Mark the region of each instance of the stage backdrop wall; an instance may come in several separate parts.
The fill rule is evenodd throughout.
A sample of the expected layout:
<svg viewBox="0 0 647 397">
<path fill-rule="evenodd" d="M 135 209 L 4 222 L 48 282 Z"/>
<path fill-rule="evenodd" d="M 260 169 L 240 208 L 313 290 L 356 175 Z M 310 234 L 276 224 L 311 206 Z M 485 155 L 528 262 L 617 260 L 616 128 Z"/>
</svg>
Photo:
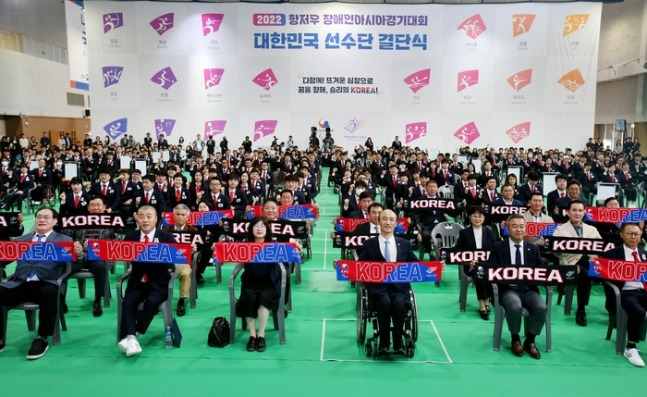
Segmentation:
<svg viewBox="0 0 647 397">
<path fill-rule="evenodd" d="M 593 132 L 601 3 L 478 5 L 359 5 L 332 3 L 320 4 L 192 4 L 86 1 L 85 7 L 94 134 L 108 133 L 114 140 L 126 132 L 140 139 L 148 132 L 166 135 L 172 144 L 182 136 L 188 141 L 213 134 L 218 142 L 223 135 L 235 146 L 248 134 L 259 146 L 268 146 L 276 135 L 282 141 L 292 134 L 297 144 L 307 145 L 310 126 L 331 127 L 336 142 L 350 148 L 371 136 L 376 144 L 390 144 L 396 134 L 408 145 L 450 151 L 462 146 L 580 147 Z"/>
</svg>

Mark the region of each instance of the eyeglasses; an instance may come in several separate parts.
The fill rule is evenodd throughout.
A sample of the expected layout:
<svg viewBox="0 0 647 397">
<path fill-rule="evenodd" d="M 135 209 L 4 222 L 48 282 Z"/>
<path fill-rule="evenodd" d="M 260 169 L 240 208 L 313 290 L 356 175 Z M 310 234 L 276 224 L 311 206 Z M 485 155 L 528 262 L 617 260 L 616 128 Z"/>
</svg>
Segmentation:
<svg viewBox="0 0 647 397">
<path fill-rule="evenodd" d="M 637 237 L 641 235 L 641 233 L 637 232 L 624 232 L 625 235 L 632 237 Z"/>
<path fill-rule="evenodd" d="M 253 226 L 253 229 L 257 229 L 257 230 L 261 229 L 265 229 L 267 227 L 263 224 L 257 224 Z"/>
<path fill-rule="evenodd" d="M 35 219 L 42 220 L 50 220 L 54 218 L 52 216 L 44 215 L 39 215 L 35 217 L 37 218 Z"/>
</svg>

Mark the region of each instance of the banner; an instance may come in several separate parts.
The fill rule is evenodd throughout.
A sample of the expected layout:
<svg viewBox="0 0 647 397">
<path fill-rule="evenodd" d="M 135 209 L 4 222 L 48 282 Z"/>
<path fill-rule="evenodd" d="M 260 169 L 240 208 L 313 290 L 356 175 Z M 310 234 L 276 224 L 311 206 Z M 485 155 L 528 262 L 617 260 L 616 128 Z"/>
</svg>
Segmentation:
<svg viewBox="0 0 647 397">
<path fill-rule="evenodd" d="M 529 208 L 525 206 L 501 205 L 493 205 L 489 204 L 491 205 L 486 205 L 486 210 L 489 215 L 490 219 L 495 222 L 505 221 L 510 215 L 515 214 L 523 214 L 528 211 Z"/>
<path fill-rule="evenodd" d="M 308 233 L 305 221 L 294 221 L 278 220 L 269 222 L 270 228 L 273 236 L 282 236 L 297 239 L 304 239 L 308 238 Z M 222 229 L 224 234 L 237 238 L 243 238 L 247 236 L 250 221 L 240 221 L 228 219 L 224 219 L 222 222 Z"/>
<path fill-rule="evenodd" d="M 17 231 L 20 226 L 18 219 L 18 212 L 0 212 L 0 227 L 9 229 L 11 231 Z"/>
<path fill-rule="evenodd" d="M 597 258 L 594 260 L 590 261 L 589 272 L 589 276 L 599 278 L 616 281 L 622 281 L 647 282 L 647 262 L 638 262 L 601 258 Z"/>
<path fill-rule="evenodd" d="M 362 247 L 365 242 L 369 239 L 377 236 L 380 234 L 360 235 L 352 233 L 336 232 L 333 239 L 333 248 L 353 249 Z"/>
<path fill-rule="evenodd" d="M 192 244 L 200 245 L 204 245 L 206 238 L 206 231 L 193 232 L 183 231 L 176 231 L 170 230 L 169 232 L 173 235 L 177 243 L 181 244 L 185 244 L 194 245 Z"/>
<path fill-rule="evenodd" d="M 536 267 L 523 265 L 524 266 L 504 265 L 491 265 L 481 264 L 474 267 L 473 277 L 478 280 L 501 284 L 549 285 L 564 284 L 575 284 L 577 273 L 575 267 L 567 266 Z"/>
<path fill-rule="evenodd" d="M 335 262 L 338 281 L 348 281 L 374 283 L 397 283 L 420 282 L 438 282 L 442 280 L 442 263 L 439 261 L 415 262 L 384 262 L 352 261 L 340 260 Z"/>
<path fill-rule="evenodd" d="M 403 209 L 413 212 L 432 210 L 445 211 L 449 212 L 452 211 L 456 211 L 458 206 L 457 202 L 451 199 L 435 198 L 418 198 L 414 199 L 405 199 Z"/>
<path fill-rule="evenodd" d="M 187 224 L 193 226 L 213 226 L 218 225 L 221 220 L 225 218 L 233 219 L 233 210 L 220 210 L 204 212 L 190 212 Z M 167 226 L 174 225 L 175 221 L 173 212 L 164 212 L 162 215 L 162 226 Z"/>
<path fill-rule="evenodd" d="M 289 220 L 312 219 L 318 219 L 319 215 L 318 212 L 318 208 L 310 204 L 304 205 L 279 206 L 278 210 L 279 218 Z M 262 206 L 251 206 L 248 212 L 248 218 L 251 219 L 256 216 L 263 216 L 264 214 Z"/>
<path fill-rule="evenodd" d="M 358 225 L 371 221 L 367 218 L 335 218 L 333 221 L 335 231 L 340 232 L 354 232 Z M 409 229 L 409 218 L 398 218 L 394 231 L 395 233 L 399 234 L 408 233 Z"/>
<path fill-rule="evenodd" d="M 111 240 L 98 240 L 90 239 L 88 242 L 88 260 L 95 260 L 133 262 L 156 263 L 172 265 L 175 264 L 191 264 L 192 249 L 190 244 L 150 242 Z"/>
<path fill-rule="evenodd" d="M 545 247 L 549 247 L 550 250 L 556 253 L 588 254 L 593 256 L 601 254 L 616 247 L 615 243 L 606 241 L 602 239 L 589 239 L 573 237 L 556 237 L 545 238 Z"/>
<path fill-rule="evenodd" d="M 584 219 L 596 223 L 637 223 L 641 221 L 647 221 L 647 208 L 616 208 L 594 207 L 586 207 L 586 215 L 587 219 Z"/>
<path fill-rule="evenodd" d="M 60 217 L 54 230 L 77 229 L 106 229 L 104 228 L 116 229 L 135 228 L 136 223 L 132 215 L 114 214 L 89 214 L 85 215 L 73 215 Z"/>
<path fill-rule="evenodd" d="M 562 223 L 554 223 L 532 222 L 526 222 L 526 237 L 540 237 L 553 236 L 554 231 L 557 227 L 562 225 Z M 502 223 L 502 235 L 506 236 L 510 235 L 507 226 L 507 220 Z"/>
<path fill-rule="evenodd" d="M 468 264 L 473 261 L 479 263 L 483 263 L 488 261 L 491 251 L 487 250 L 475 250 L 455 251 L 454 248 L 448 248 L 446 249 L 442 249 L 442 254 L 444 254 L 446 264 Z"/>
<path fill-rule="evenodd" d="M 0 261 L 5 262 L 19 261 L 42 262 L 60 262 L 77 261 L 76 255 L 73 249 L 74 242 L 43 242 L 21 241 L 0 241 Z"/>
<path fill-rule="evenodd" d="M 295 243 L 287 243 L 269 242 L 265 243 L 247 242 L 219 242 L 214 245 L 214 251 L 213 256 L 216 261 L 222 263 L 301 263 L 301 255 Z"/>
</svg>

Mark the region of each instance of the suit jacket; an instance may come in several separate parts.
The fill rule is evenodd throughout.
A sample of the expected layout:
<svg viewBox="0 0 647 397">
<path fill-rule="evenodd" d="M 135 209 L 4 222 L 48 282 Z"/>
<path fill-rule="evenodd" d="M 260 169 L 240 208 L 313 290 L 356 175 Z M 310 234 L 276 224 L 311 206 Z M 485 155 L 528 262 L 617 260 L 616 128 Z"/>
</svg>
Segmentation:
<svg viewBox="0 0 647 397">
<path fill-rule="evenodd" d="M 66 262 L 38 262 L 24 261 L 18 260 L 13 279 L 1 284 L 4 288 L 14 288 L 25 282 L 32 268 L 34 269 L 36 274 L 41 281 L 56 285 L 58 278 L 65 272 Z M 71 237 L 52 231 L 45 242 L 63 241 L 68 242 L 73 241 Z M 34 232 L 21 236 L 14 239 L 14 241 L 32 241 L 36 233 Z"/>
<path fill-rule="evenodd" d="M 508 265 L 513 264 L 510 251 L 509 239 L 506 238 L 502 241 L 495 243 L 491 252 L 489 262 L 496 265 Z M 524 241 L 521 248 L 523 252 L 524 261 L 524 265 L 539 266 L 543 264 L 538 246 Z M 505 284 L 501 284 L 499 287 L 499 297 L 501 297 L 505 291 L 511 288 Z M 528 289 L 533 290 L 539 293 L 538 286 L 528 286 Z"/>
<path fill-rule="evenodd" d="M 59 210 L 59 214 L 62 216 L 75 215 L 83 215 L 88 213 L 87 208 L 90 198 L 90 196 L 84 191 L 81 193 L 79 201 L 78 207 L 74 207 L 74 196 L 73 192 L 69 191 L 65 193 L 65 202 L 61 202 Z"/>
<path fill-rule="evenodd" d="M 214 210 L 224 210 L 231 209 L 231 205 L 228 196 L 223 194 L 218 194 L 218 195 L 216 200 L 214 204 L 213 195 L 210 191 L 206 191 L 202 197 L 202 201 L 208 202 Z"/>
<path fill-rule="evenodd" d="M 361 208 L 351 212 L 350 211 L 349 218 L 361 219 L 365 219 L 363 211 L 362 212 Z M 368 215 L 368 211 L 367 214 Z M 366 217 L 368 218 L 368 216 Z"/>
<path fill-rule="evenodd" d="M 359 256 L 359 260 L 384 262 L 386 261 L 380 250 L 378 237 L 374 237 L 366 241 L 363 247 L 363 250 Z M 406 240 L 398 237 L 394 237 L 397 248 L 397 262 L 413 261 L 417 262 L 419 259 L 414 253 L 409 242 Z M 383 283 L 367 283 L 367 287 L 370 294 L 374 295 L 379 294 L 386 293 L 389 288 L 389 284 Z M 392 283 L 391 285 L 399 289 L 403 292 L 407 294 L 411 287 L 409 283 Z"/>
<path fill-rule="evenodd" d="M 570 221 L 556 228 L 553 235 L 555 237 L 570 237 L 579 238 L 577 232 Z M 555 253 L 561 260 L 563 265 L 574 265 L 582 258 L 583 254 L 571 254 L 555 252 Z M 582 222 L 582 238 L 594 238 L 601 239 L 601 236 L 596 228 Z"/>
<path fill-rule="evenodd" d="M 171 276 L 168 270 L 168 265 L 155 263 L 132 262 L 132 273 L 128 280 L 126 293 L 132 289 L 138 288 L 142 283 L 142 279 L 145 273 L 151 288 L 161 293 L 165 296 L 167 295 L 167 287 Z M 156 228 L 154 236 L 154 241 L 166 243 L 176 243 L 174 236 L 170 233 Z M 124 241 L 141 241 L 141 230 L 136 230 L 127 233 L 124 238 Z"/>
<path fill-rule="evenodd" d="M 106 192 L 104 198 L 106 203 L 106 207 L 110 208 L 114 211 L 118 210 L 120 206 L 120 184 L 118 187 L 113 181 L 109 181 L 107 185 Z M 90 192 L 91 195 L 102 195 L 102 182 L 97 182 L 92 185 Z"/>
<path fill-rule="evenodd" d="M 165 207 L 165 202 L 162 193 L 157 189 L 153 189 L 150 193 L 149 200 L 146 204 L 146 192 L 143 190 L 138 191 L 135 195 L 135 198 L 140 197 L 140 201 L 138 205 L 136 205 L 136 210 L 145 205 L 153 206 L 156 210 L 159 220 Z"/>
<path fill-rule="evenodd" d="M 528 203 L 532 195 L 530 187 L 528 183 L 526 183 L 521 186 L 520 186 L 518 190 L 518 194 L 519 200 L 523 201 L 524 203 Z M 543 190 L 541 186 L 537 184 L 534 187 L 534 191 L 539 193 L 542 194 Z"/>
</svg>

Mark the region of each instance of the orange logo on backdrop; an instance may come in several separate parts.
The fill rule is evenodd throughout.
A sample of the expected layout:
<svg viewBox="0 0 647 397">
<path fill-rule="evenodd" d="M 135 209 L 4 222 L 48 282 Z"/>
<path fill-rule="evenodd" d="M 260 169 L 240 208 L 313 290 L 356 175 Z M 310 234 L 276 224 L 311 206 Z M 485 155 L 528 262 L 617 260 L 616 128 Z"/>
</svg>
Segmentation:
<svg viewBox="0 0 647 397">
<path fill-rule="evenodd" d="M 529 32 L 536 15 L 534 14 L 514 14 L 513 17 L 513 38 L 523 34 Z"/>
<path fill-rule="evenodd" d="M 580 69 L 574 69 L 561 77 L 557 82 L 562 86 L 572 92 L 574 92 L 578 89 L 585 84 L 585 82 L 579 70 Z"/>
<path fill-rule="evenodd" d="M 532 75 L 532 69 L 527 69 L 518 72 L 508 78 L 507 81 L 514 90 L 518 92 L 524 87 L 531 83 Z"/>
<path fill-rule="evenodd" d="M 588 22 L 589 14 L 572 14 L 566 16 L 563 29 L 563 38 L 569 34 L 584 28 L 586 27 L 586 23 Z"/>
</svg>

